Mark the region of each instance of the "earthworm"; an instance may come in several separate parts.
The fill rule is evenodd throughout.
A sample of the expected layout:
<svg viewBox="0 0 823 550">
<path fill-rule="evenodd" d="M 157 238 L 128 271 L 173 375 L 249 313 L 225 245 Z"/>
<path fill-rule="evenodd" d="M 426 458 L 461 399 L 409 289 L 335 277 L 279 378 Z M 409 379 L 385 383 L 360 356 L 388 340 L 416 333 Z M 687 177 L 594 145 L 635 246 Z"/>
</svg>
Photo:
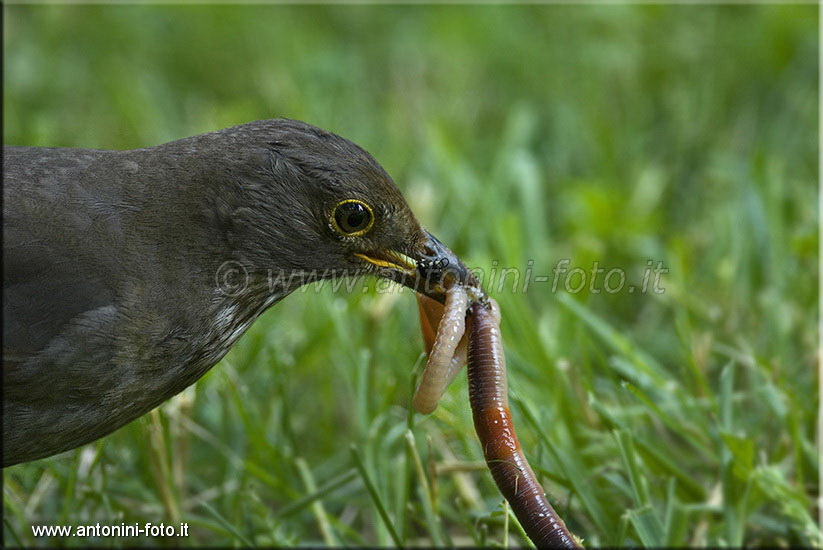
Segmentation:
<svg viewBox="0 0 823 550">
<path fill-rule="evenodd" d="M 469 394 L 476 432 L 482 445 L 486 462 L 499 489 L 508 502 L 530 539 L 539 547 L 566 548 L 579 548 L 578 543 L 551 505 L 523 453 L 516 435 L 509 408 L 507 392 L 508 388 L 502 338 L 499 327 L 499 311 L 494 300 L 490 299 L 487 305 L 475 300 L 470 307 L 468 366 Z"/>
<path fill-rule="evenodd" d="M 416 411 L 425 414 L 431 413 L 436 407 L 450 380 L 448 376 L 455 353 L 464 334 L 466 326 L 465 318 L 469 300 L 467 293 L 463 286 L 455 283 L 446 293 L 444 310 L 437 326 L 434 342 L 430 350 L 426 366 L 413 398 L 413 405 Z"/>
<path fill-rule="evenodd" d="M 469 340 L 469 329 L 461 339 L 456 349 L 449 365 L 449 369 L 445 378 L 444 387 L 448 387 L 461 370 L 463 366 L 467 364 Z M 500 312 L 496 301 L 489 299 L 491 309 L 492 319 L 496 326 L 499 326 L 500 318 Z M 469 320 L 467 317 L 467 328 L 469 325 Z"/>
</svg>

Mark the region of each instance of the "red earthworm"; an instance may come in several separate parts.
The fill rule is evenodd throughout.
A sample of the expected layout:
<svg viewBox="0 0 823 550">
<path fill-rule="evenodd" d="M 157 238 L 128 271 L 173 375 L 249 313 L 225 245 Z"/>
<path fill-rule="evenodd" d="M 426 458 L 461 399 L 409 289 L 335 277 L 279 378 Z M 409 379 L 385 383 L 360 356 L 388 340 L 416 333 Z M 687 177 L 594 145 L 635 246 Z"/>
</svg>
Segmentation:
<svg viewBox="0 0 823 550">
<path fill-rule="evenodd" d="M 499 489 L 510 504 L 515 515 L 531 540 L 539 547 L 562 548 L 580 548 L 579 544 L 552 507 L 523 453 L 516 435 L 508 403 L 506 370 L 502 339 L 499 327 L 499 317 L 495 320 L 496 303 L 490 299 L 488 306 L 476 301 L 470 306 L 468 368 L 469 393 L 475 428 L 483 448 L 486 462 Z"/>
<path fill-rule="evenodd" d="M 467 328 L 456 349 L 449 365 L 449 369 L 445 376 L 444 387 L 448 387 L 454 379 L 460 372 L 463 366 L 467 364 L 469 339 L 468 318 L 466 322 Z M 498 327 L 500 320 L 500 313 L 496 301 L 489 299 L 492 306 L 492 315 L 493 321 Z"/>
</svg>

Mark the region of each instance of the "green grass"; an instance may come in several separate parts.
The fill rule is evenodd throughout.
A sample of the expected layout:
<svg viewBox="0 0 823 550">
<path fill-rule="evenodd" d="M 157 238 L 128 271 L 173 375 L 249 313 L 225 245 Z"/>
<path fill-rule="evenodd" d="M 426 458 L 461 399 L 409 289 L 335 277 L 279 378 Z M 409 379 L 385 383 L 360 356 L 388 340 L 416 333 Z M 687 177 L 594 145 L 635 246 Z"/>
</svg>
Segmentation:
<svg viewBox="0 0 823 550">
<path fill-rule="evenodd" d="M 288 115 L 334 131 L 366 147 L 391 172 L 421 221 L 473 267 L 533 267 L 534 275 L 550 275 L 558 259 L 569 258 L 571 267 L 622 267 L 630 284 L 640 284 L 648 260 L 664 262 L 663 293 L 571 293 L 534 281 L 526 292 L 493 291 L 502 306 L 513 410 L 525 451 L 568 526 L 591 546 L 821 545 L 817 446 L 818 160 L 817 6 L 243 6 L 4 6 L 4 143 L 11 144 L 124 148 L 150 145 L 255 119 Z M 366 293 L 297 292 L 265 314 L 220 365 L 178 397 L 102 441 L 53 458 L 4 470 L 4 545 L 77 547 L 123 545 L 520 545 L 526 542 L 484 468 L 469 411 L 465 378 L 459 378 L 431 417 L 412 416 L 408 409 L 422 347 L 412 295 L 378 293 L 372 285 Z M 32 524 L 189 523 L 191 536 L 183 539 L 33 538 Z"/>
</svg>

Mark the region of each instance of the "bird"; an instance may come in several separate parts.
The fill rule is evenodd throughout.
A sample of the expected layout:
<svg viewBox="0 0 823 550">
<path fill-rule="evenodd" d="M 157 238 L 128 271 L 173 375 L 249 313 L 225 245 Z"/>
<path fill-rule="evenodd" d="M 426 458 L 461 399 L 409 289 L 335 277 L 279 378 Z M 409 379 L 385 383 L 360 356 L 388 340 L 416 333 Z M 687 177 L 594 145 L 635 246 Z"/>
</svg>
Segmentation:
<svg viewBox="0 0 823 550">
<path fill-rule="evenodd" d="M 420 225 L 389 173 L 363 148 L 335 134 L 303 122 L 284 118 L 255 121 L 155 146 L 126 150 L 3 146 L 3 467 L 54 455 L 99 439 L 141 416 L 190 385 L 212 368 L 262 313 L 305 283 L 336 277 L 367 274 L 390 279 L 442 303 L 450 281 L 474 277 L 452 251 Z"/>
</svg>

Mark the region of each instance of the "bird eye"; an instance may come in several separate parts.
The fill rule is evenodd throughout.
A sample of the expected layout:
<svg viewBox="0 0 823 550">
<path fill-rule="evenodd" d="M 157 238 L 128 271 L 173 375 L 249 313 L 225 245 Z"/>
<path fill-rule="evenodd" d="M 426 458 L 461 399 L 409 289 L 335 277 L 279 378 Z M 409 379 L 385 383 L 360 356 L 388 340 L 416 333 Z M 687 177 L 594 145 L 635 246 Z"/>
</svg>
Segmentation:
<svg viewBox="0 0 823 550">
<path fill-rule="evenodd" d="M 354 199 L 347 199 L 337 204 L 334 211 L 332 219 L 335 229 L 344 236 L 358 236 L 364 234 L 371 229 L 374 222 L 373 210 L 364 202 Z"/>
</svg>

